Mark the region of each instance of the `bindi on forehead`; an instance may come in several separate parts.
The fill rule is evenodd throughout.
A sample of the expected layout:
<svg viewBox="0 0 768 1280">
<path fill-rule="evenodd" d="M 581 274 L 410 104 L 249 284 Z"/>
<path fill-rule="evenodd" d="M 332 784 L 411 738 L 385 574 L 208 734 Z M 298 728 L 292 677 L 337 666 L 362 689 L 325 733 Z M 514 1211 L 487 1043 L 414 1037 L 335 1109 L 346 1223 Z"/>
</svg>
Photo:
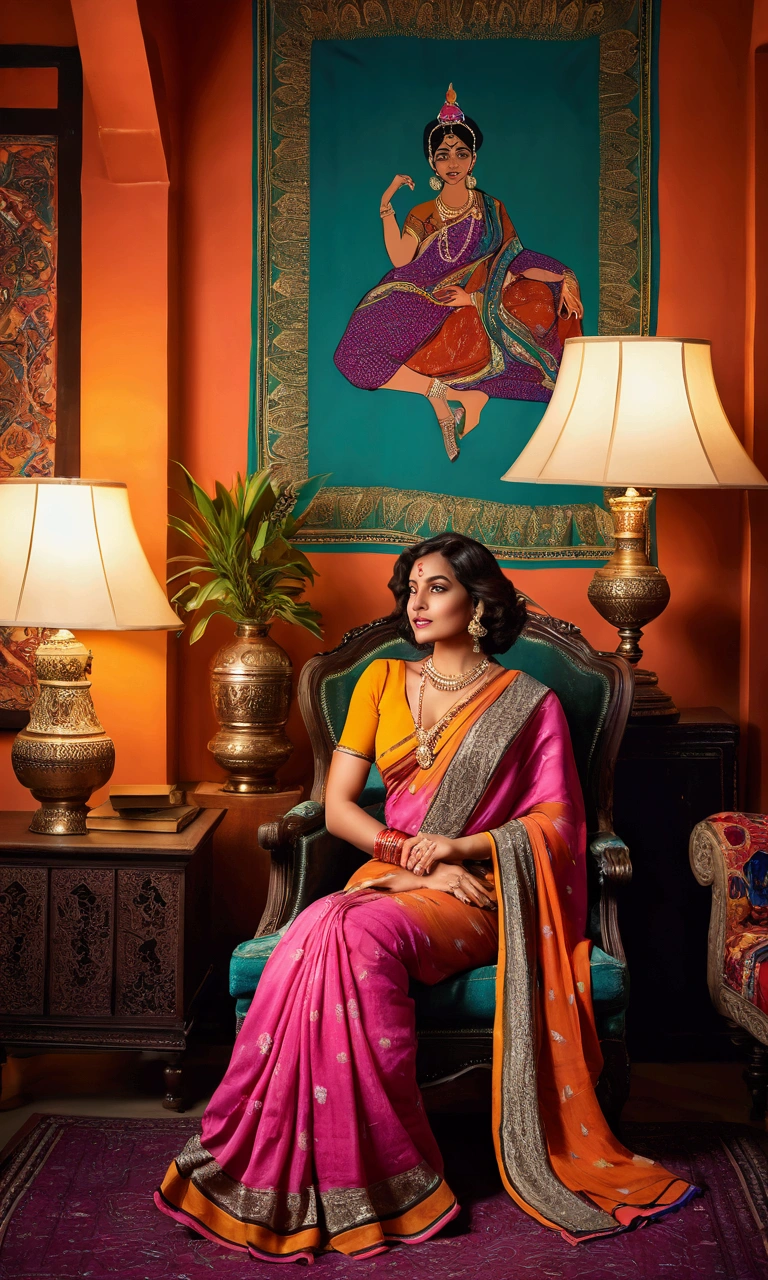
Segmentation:
<svg viewBox="0 0 768 1280">
<path fill-rule="evenodd" d="M 424 570 L 423 562 L 419 562 L 417 566 L 417 571 L 419 577 L 423 576 Z"/>
</svg>

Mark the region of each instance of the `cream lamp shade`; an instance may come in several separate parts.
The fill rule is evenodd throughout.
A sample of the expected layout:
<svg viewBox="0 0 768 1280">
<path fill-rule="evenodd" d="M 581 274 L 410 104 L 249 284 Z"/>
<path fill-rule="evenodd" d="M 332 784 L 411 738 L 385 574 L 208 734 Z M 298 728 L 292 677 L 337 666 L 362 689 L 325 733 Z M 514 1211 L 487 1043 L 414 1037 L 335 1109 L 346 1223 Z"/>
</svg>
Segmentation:
<svg viewBox="0 0 768 1280">
<path fill-rule="evenodd" d="M 0 481 L 0 544 L 3 548 L 3 564 L 0 579 L 0 625 L 91 630 L 182 630 L 182 625 L 153 572 L 140 543 L 132 519 L 126 485 L 118 482 L 71 479 L 14 479 Z"/>
<path fill-rule="evenodd" d="M 766 488 L 768 483 L 741 445 L 724 412 L 714 380 L 709 341 L 695 339 L 632 337 L 579 337 L 566 340 L 560 369 L 550 403 L 533 436 L 502 480 L 549 484 L 580 484 L 611 487 L 664 488 Z"/>
</svg>

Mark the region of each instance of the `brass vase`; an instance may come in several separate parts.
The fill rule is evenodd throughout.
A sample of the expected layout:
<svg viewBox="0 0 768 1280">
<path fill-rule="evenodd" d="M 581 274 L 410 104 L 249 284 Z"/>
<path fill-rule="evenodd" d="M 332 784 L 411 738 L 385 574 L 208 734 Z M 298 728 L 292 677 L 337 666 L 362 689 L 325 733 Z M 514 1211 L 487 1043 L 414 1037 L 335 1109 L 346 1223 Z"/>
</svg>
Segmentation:
<svg viewBox="0 0 768 1280">
<path fill-rule="evenodd" d="M 216 762 L 231 775 L 222 790 L 226 792 L 262 794 L 275 792 L 280 788 L 274 772 L 290 758 L 294 748 L 284 731 L 290 708 L 292 680 L 292 664 L 286 651 L 270 637 L 268 625 L 239 624 L 233 639 L 218 651 L 211 664 L 211 693 L 214 711 L 221 727 L 207 745 Z"/>
<path fill-rule="evenodd" d="M 115 764 L 114 744 L 104 731 L 94 709 L 90 691 L 91 652 L 69 631 L 61 629 L 37 648 L 35 662 L 40 694 L 32 707 L 29 725 L 17 735 L 12 748 L 12 764 L 18 779 L 42 805 L 34 814 L 29 829 L 36 833 L 51 835 L 86 834 L 87 801 L 93 791 L 108 782 Z"/>
</svg>

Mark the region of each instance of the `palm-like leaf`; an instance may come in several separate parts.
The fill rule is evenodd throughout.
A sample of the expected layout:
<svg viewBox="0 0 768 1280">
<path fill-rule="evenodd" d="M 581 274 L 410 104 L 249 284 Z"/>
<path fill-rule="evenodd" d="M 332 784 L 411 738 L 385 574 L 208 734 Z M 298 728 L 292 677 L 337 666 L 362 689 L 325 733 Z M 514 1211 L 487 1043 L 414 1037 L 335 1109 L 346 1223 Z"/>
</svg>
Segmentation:
<svg viewBox="0 0 768 1280">
<path fill-rule="evenodd" d="M 170 527 L 194 543 L 197 555 L 172 557 L 169 562 L 185 566 L 168 578 L 168 583 L 187 578 L 172 600 L 189 614 L 202 612 L 189 638 L 193 644 L 203 635 L 211 617 L 221 613 L 239 623 L 253 622 L 267 624 L 276 618 L 302 626 L 320 637 L 320 614 L 305 600 L 300 600 L 308 581 L 314 583 L 315 571 L 310 561 L 290 540 L 304 521 L 307 507 L 327 477 L 314 477 L 295 485 L 278 483 L 268 468 L 236 479 L 230 490 L 216 481 L 216 496 L 212 499 L 182 466 L 189 494 L 184 496 L 190 519 L 169 516 Z M 199 582 L 199 574 L 208 575 L 207 581 Z"/>
</svg>

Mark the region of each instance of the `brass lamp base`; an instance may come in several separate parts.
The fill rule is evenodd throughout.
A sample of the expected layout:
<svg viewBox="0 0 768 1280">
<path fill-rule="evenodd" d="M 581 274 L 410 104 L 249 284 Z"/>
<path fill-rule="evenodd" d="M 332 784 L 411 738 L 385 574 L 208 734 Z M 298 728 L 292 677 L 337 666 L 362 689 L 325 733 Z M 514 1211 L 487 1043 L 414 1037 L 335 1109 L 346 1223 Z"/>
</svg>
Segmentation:
<svg viewBox="0 0 768 1280">
<path fill-rule="evenodd" d="M 29 830 L 48 835 L 86 834 L 87 801 L 93 790 L 105 784 L 111 776 L 115 760 L 114 744 L 106 734 L 96 715 L 90 692 L 91 652 L 67 630 L 59 630 L 39 647 L 36 654 L 36 671 L 40 692 L 31 712 L 29 724 L 15 739 L 12 750 L 12 762 L 17 778 L 42 805 L 34 814 Z"/>
<path fill-rule="evenodd" d="M 588 597 L 598 612 L 618 630 L 621 639 L 616 652 L 627 658 L 634 668 L 635 690 L 631 716 L 636 719 L 650 718 L 676 721 L 680 714 L 671 697 L 659 688 L 656 673 L 637 667 L 642 655 L 639 643 L 644 627 L 664 610 L 670 598 L 669 585 L 664 575 L 647 558 L 647 514 L 654 495 L 649 491 L 639 491 L 629 487 L 623 495 L 609 496 L 608 501 L 614 520 L 616 547 L 610 561 L 596 572 L 588 589 Z"/>
</svg>

